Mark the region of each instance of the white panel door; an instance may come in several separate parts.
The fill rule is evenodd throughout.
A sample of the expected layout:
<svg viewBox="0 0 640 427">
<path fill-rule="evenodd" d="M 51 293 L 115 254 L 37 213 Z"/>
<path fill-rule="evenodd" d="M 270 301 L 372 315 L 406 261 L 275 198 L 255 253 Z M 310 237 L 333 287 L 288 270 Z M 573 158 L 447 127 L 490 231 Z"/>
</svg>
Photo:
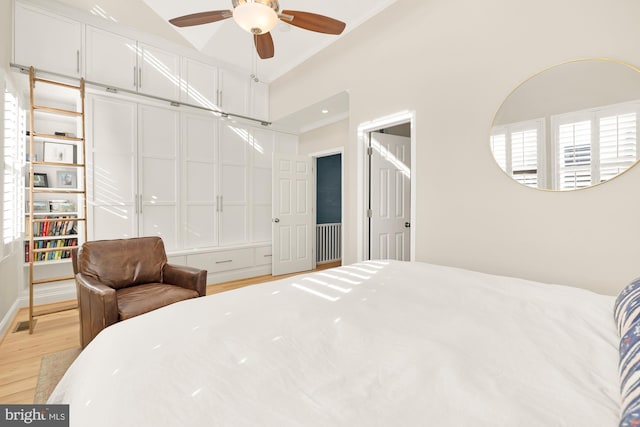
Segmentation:
<svg viewBox="0 0 640 427">
<path fill-rule="evenodd" d="M 372 215 L 370 219 L 370 259 L 390 259 L 410 261 L 410 253 L 410 138 L 373 132 L 371 136 L 372 153 L 370 157 L 370 207 Z"/>
<path fill-rule="evenodd" d="M 137 64 L 137 45 L 135 40 L 89 26 L 86 26 L 86 79 L 95 82 L 123 89 L 136 90 L 138 77 Z"/>
<path fill-rule="evenodd" d="M 220 207 L 219 218 L 219 239 L 220 245 L 228 245 L 248 243 L 248 222 L 249 218 L 248 187 L 248 153 L 252 146 L 252 141 L 247 128 L 227 122 L 220 122 L 220 169 L 221 167 L 219 198 Z"/>
<path fill-rule="evenodd" d="M 184 165 L 183 178 L 183 224 L 182 229 L 186 248 L 212 247 L 218 244 L 217 200 L 218 172 L 217 149 L 217 121 L 211 114 L 181 113 L 181 121 Z"/>
<path fill-rule="evenodd" d="M 138 56 L 138 66 L 139 70 L 138 79 L 138 92 L 148 94 L 171 100 L 178 100 L 180 95 L 180 59 L 178 55 L 150 46 L 138 43 L 138 48 L 142 53 L 142 57 Z"/>
<path fill-rule="evenodd" d="M 217 98 L 217 94 L 218 88 L 217 84 L 218 78 L 218 69 L 214 66 L 202 63 L 188 58 L 184 58 L 182 68 L 182 80 L 183 86 L 181 92 L 181 100 L 187 103 L 213 109 L 219 109 Z"/>
<path fill-rule="evenodd" d="M 139 131 L 140 209 L 140 227 L 142 236 L 159 236 L 163 238 L 165 248 L 169 251 L 179 249 L 179 232 L 178 173 L 179 113 L 173 109 L 144 105 L 140 105 L 138 116 Z"/>
<path fill-rule="evenodd" d="M 16 2 L 15 9 L 15 63 L 25 66 L 33 66 L 39 69 L 74 76 L 81 76 L 81 55 L 82 27 L 80 23 L 66 18 L 28 8 Z"/>
<path fill-rule="evenodd" d="M 87 127 L 87 168 L 88 236 L 90 240 L 137 237 L 138 233 L 137 224 L 137 169 L 136 165 L 137 129 L 137 104 L 117 99 L 97 96 L 89 96 L 86 101 L 87 111 L 86 121 Z"/>
<path fill-rule="evenodd" d="M 273 238 L 272 265 L 273 276 L 302 271 L 312 270 L 313 264 L 312 247 L 313 243 L 312 188 L 313 179 L 311 161 L 310 157 L 279 153 L 274 155 L 273 166 L 273 211 L 272 234 Z"/>
</svg>

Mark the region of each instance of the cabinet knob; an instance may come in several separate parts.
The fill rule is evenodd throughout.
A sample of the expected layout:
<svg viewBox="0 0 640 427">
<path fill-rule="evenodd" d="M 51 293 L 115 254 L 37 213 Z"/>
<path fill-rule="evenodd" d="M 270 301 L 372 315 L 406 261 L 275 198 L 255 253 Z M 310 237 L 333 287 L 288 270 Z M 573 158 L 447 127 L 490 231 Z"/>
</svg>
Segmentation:
<svg viewBox="0 0 640 427">
<path fill-rule="evenodd" d="M 405 222 L 404 225 L 405 228 L 410 228 L 411 224 L 410 226 L 410 222 Z"/>
<path fill-rule="evenodd" d="M 278 218 L 274 218 L 273 221 L 275 223 L 279 223 L 280 221 L 280 219 Z"/>
</svg>

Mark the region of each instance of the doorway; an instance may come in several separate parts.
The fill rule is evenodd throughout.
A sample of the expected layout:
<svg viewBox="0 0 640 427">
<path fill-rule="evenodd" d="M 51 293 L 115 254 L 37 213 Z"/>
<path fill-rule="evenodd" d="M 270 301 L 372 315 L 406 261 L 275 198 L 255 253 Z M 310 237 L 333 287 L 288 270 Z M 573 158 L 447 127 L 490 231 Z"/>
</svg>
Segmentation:
<svg viewBox="0 0 640 427">
<path fill-rule="evenodd" d="M 317 264 L 341 262 L 344 251 L 344 242 L 342 224 L 344 202 L 343 197 L 343 187 L 344 179 L 342 161 L 344 148 L 339 148 L 306 155 L 280 153 L 274 154 L 272 182 L 273 193 L 272 212 L 272 272 L 273 276 L 316 269 Z M 329 163 L 321 166 L 321 172 L 318 178 L 318 163 Z M 317 184 L 319 180 L 325 183 L 319 189 Z M 335 175 L 328 179 L 321 176 L 327 174 Z"/>
<path fill-rule="evenodd" d="M 316 189 L 315 212 L 316 216 L 315 257 L 316 264 L 333 263 L 342 261 L 342 152 L 314 156 L 315 162 Z"/>
<path fill-rule="evenodd" d="M 358 250 L 359 259 L 392 259 L 406 261 L 414 260 L 415 236 L 415 225 L 413 221 L 415 209 L 415 150 L 414 113 L 406 113 L 381 119 L 359 127 L 360 147 L 363 153 L 361 188 L 362 194 L 359 219 L 362 238 Z"/>
</svg>

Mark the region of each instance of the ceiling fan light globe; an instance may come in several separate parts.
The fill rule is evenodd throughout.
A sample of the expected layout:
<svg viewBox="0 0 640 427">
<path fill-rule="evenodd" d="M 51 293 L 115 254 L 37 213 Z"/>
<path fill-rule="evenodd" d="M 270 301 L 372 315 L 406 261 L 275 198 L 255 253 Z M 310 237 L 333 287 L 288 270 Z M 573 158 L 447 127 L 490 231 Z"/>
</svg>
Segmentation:
<svg viewBox="0 0 640 427">
<path fill-rule="evenodd" d="M 276 12 L 270 7 L 261 3 L 243 3 L 234 8 L 233 13 L 233 17 L 237 24 L 246 31 L 252 34 L 262 34 L 270 31 L 278 23 L 278 17 Z"/>
</svg>

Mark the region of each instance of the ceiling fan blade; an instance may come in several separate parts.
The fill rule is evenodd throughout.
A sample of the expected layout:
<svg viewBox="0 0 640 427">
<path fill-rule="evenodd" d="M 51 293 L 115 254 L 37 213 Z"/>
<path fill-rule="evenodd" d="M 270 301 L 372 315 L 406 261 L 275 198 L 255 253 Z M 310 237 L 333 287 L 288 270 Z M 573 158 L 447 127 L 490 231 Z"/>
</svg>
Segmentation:
<svg viewBox="0 0 640 427">
<path fill-rule="evenodd" d="M 234 13 L 230 10 L 218 10 L 216 11 L 212 11 L 196 13 L 174 18 L 168 21 L 172 24 L 178 27 L 186 27 L 200 25 L 220 21 L 232 17 Z"/>
<path fill-rule="evenodd" d="M 308 30 L 328 34 L 338 35 L 342 33 L 346 25 L 344 22 L 322 15 L 306 12 L 287 10 L 283 10 L 280 17 L 283 21 L 295 26 Z M 287 15 L 292 16 L 294 19 L 288 19 Z"/>
<path fill-rule="evenodd" d="M 274 57 L 274 45 L 272 37 L 269 31 L 258 35 L 254 35 L 254 42 L 257 52 L 261 59 L 266 59 Z"/>
</svg>

